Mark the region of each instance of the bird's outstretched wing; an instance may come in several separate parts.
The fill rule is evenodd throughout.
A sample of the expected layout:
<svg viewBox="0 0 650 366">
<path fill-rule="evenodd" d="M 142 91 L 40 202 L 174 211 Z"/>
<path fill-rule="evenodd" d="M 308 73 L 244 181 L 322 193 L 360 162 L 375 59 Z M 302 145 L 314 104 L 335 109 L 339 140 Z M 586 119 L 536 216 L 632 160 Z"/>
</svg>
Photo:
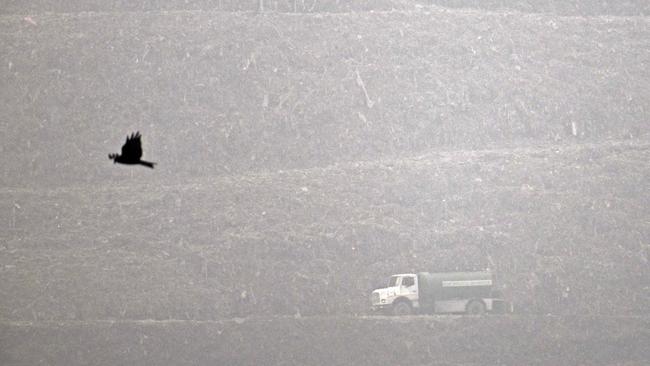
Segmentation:
<svg viewBox="0 0 650 366">
<path fill-rule="evenodd" d="M 127 137 L 126 141 L 122 148 L 122 157 L 129 160 L 140 160 L 143 154 L 141 144 L 141 136 L 139 132 L 130 134 L 132 135 Z"/>
</svg>

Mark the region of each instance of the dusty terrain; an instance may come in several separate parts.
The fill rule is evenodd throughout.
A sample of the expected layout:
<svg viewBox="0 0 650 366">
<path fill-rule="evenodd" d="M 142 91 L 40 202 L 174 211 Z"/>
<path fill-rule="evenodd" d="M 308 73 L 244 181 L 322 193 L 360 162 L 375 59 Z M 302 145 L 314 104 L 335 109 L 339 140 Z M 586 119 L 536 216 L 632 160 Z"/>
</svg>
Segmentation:
<svg viewBox="0 0 650 366">
<path fill-rule="evenodd" d="M 428 8 L 414 11 L 328 14 L 240 13 L 197 11 L 55 14 L 48 13 L 24 16 L 0 16 L 2 50 L 0 119 L 6 136 L 1 152 L 6 160 L 0 182 L 4 186 L 88 186 L 124 184 L 123 171 L 106 167 L 107 153 L 117 151 L 126 134 L 137 128 L 144 136 L 145 158 L 162 161 L 155 173 L 169 182 L 182 182 L 189 178 L 320 167 L 339 163 L 418 155 L 434 149 L 475 149 L 555 142 L 567 143 L 638 138 L 648 133 L 650 25 L 647 17 L 560 17 L 551 15 Z"/>
<path fill-rule="evenodd" d="M 35 320 L 118 318 L 153 319 L 214 319 L 248 315 L 366 313 L 370 289 L 384 282 L 391 273 L 422 270 L 437 271 L 491 268 L 497 272 L 507 294 L 513 298 L 519 313 L 639 315 L 648 312 L 648 203 L 647 186 L 650 143 L 636 142 L 460 151 L 441 151 L 415 157 L 334 165 L 330 167 L 194 179 L 172 185 L 146 170 L 119 186 L 42 189 L 11 189 L 1 192 L 6 230 L 1 259 L 4 293 L 0 307 L 8 319 Z M 561 303 L 566 286 L 570 296 Z"/>
<path fill-rule="evenodd" d="M 92 364 L 97 365 L 178 365 L 182 364 L 215 365 L 467 365 L 645 365 L 650 357 L 649 319 L 635 318 L 579 317 L 511 317 L 461 318 L 444 316 L 438 317 L 416 317 L 400 319 L 380 318 L 355 318 L 340 316 L 332 317 L 244 319 L 215 322 L 166 321 L 78 322 L 0 325 L 0 361 L 6 366 L 39 364 L 62 365 Z"/>
<path fill-rule="evenodd" d="M 550 10 L 528 2 L 481 2 L 482 9 L 429 7 L 422 1 L 362 1 L 276 2 L 278 12 L 251 13 L 256 2 L 9 1 L 0 13 L 0 251 L 0 365 L 164 365 L 189 364 L 258 365 L 648 365 L 650 290 L 650 98 L 650 22 L 636 2 L 563 2 Z M 515 303 L 514 316 L 385 318 L 368 316 L 368 294 L 394 272 L 487 269 L 494 270 L 505 295 Z M 146 159 L 160 163 L 154 171 L 113 165 L 106 154 L 118 151 L 126 133 L 142 131 Z M 454 7 L 472 5 L 471 1 L 438 1 Z"/>
<path fill-rule="evenodd" d="M 475 8 L 491 11 L 505 11 L 514 10 L 526 12 L 536 12 L 563 15 L 586 16 L 602 15 L 626 16 L 649 15 L 650 5 L 644 0 L 549 0 L 545 1 L 527 0 L 263 0 L 264 11 L 308 13 L 400 10 L 415 9 L 433 5 L 452 8 L 470 9 Z M 70 0 L 62 1 L 40 0 L 5 0 L 0 10 L 0 14 L 28 14 L 48 12 L 61 12 L 74 13 L 82 11 L 135 11 L 186 10 L 229 11 L 260 11 L 260 0 L 141 0 L 137 1 L 121 0 Z"/>
</svg>

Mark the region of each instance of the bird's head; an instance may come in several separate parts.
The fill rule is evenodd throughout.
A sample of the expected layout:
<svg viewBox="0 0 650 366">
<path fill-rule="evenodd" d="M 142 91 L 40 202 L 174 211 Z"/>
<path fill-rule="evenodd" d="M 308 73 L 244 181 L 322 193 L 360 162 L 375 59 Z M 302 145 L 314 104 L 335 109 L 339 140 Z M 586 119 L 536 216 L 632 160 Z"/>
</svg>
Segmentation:
<svg viewBox="0 0 650 366">
<path fill-rule="evenodd" d="M 108 155 L 109 159 L 114 161 L 114 165 L 116 162 L 116 160 L 118 156 L 118 154 L 110 154 Z"/>
</svg>

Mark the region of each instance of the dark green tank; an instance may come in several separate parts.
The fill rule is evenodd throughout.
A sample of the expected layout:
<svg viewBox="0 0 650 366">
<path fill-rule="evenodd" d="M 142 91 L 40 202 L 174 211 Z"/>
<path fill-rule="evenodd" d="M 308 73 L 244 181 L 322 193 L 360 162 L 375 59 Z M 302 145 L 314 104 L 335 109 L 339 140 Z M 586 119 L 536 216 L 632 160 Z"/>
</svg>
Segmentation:
<svg viewBox="0 0 650 366">
<path fill-rule="evenodd" d="M 432 308 L 436 301 L 457 299 L 486 298 L 491 297 L 494 285 L 494 277 L 492 272 L 482 271 L 484 272 L 449 272 L 439 273 L 421 272 L 417 274 L 418 280 L 420 306 L 423 308 Z"/>
</svg>

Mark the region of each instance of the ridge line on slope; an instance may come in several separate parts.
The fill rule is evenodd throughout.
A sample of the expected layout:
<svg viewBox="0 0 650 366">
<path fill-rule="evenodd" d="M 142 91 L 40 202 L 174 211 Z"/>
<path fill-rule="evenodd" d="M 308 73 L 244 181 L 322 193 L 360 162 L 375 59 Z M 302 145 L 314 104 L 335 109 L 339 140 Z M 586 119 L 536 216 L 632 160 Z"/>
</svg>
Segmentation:
<svg viewBox="0 0 650 366">
<path fill-rule="evenodd" d="M 234 323 L 239 325 L 249 322 L 269 322 L 287 320 L 307 321 L 315 320 L 341 319 L 366 321 L 371 320 L 384 320 L 392 322 L 401 322 L 418 321 L 424 319 L 435 321 L 446 321 L 460 319 L 470 319 L 466 316 L 460 315 L 416 315 L 409 318 L 396 318 L 392 316 L 370 315 L 337 314 L 335 315 L 314 315 L 297 317 L 293 315 L 279 315 L 244 317 L 222 318 L 211 320 L 183 319 L 100 319 L 78 320 L 40 320 L 36 321 L 0 320 L 0 326 L 27 327 L 70 326 L 103 325 L 111 326 L 124 324 L 139 325 L 195 324 L 209 324 L 222 325 L 228 323 Z M 614 320 L 618 319 L 637 320 L 650 320 L 650 316 L 646 315 L 556 315 L 543 314 L 538 315 L 512 315 L 505 317 L 482 318 L 488 320 L 515 319 L 519 320 L 545 318 L 559 320 L 568 318 L 575 319 L 603 319 Z"/>
<path fill-rule="evenodd" d="M 596 15 L 566 15 L 547 12 L 526 12 L 514 9 L 494 10 L 488 10 L 477 8 L 453 8 L 431 5 L 425 5 L 411 9 L 372 10 L 364 11 L 332 12 L 291 12 L 265 11 L 261 13 L 257 11 L 251 10 L 226 11 L 213 9 L 209 10 L 201 9 L 139 10 L 115 10 L 93 11 L 65 12 L 48 11 L 40 12 L 10 13 L 0 14 L 0 20 L 7 18 L 31 16 L 51 16 L 72 17 L 85 15 L 94 16 L 116 16 L 145 14 L 174 15 L 185 14 L 189 15 L 228 14 L 242 16 L 266 16 L 270 15 L 292 17 L 296 16 L 318 18 L 328 16 L 386 15 L 396 14 L 401 15 L 428 15 L 439 13 L 459 15 L 517 16 L 527 18 L 544 18 L 586 20 L 626 20 L 635 19 L 648 20 L 648 16 L 642 15 L 610 15 L 606 14 Z"/>
<path fill-rule="evenodd" d="M 650 150 L 650 140 L 643 139 L 634 141 L 618 140 L 572 144 L 539 144 L 531 146 L 517 146 L 477 149 L 437 150 L 430 150 L 426 152 L 407 156 L 380 157 L 373 160 L 341 161 L 321 166 L 315 166 L 304 168 L 279 169 L 270 171 L 258 170 L 240 174 L 218 175 L 209 177 L 189 178 L 187 182 L 183 183 L 160 185 L 165 188 L 188 188 L 208 182 L 213 183 L 220 180 L 252 180 L 284 174 L 291 175 L 306 174 L 316 171 L 323 173 L 331 171 L 343 171 L 359 167 L 374 168 L 400 166 L 426 161 L 432 162 L 456 158 L 473 159 L 495 153 L 505 156 L 510 156 L 521 152 L 526 156 L 542 152 L 551 152 L 558 153 L 575 152 L 605 148 L 622 148 L 630 150 Z M 0 188 L 0 194 L 31 193 L 62 193 L 88 190 L 88 186 L 71 186 L 44 188 L 4 187 Z M 135 185 L 116 186 L 94 186 L 94 192 L 101 191 L 106 192 L 118 190 L 131 190 Z M 152 182 L 145 182 L 140 185 L 150 185 Z"/>
</svg>

